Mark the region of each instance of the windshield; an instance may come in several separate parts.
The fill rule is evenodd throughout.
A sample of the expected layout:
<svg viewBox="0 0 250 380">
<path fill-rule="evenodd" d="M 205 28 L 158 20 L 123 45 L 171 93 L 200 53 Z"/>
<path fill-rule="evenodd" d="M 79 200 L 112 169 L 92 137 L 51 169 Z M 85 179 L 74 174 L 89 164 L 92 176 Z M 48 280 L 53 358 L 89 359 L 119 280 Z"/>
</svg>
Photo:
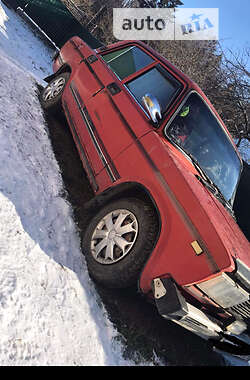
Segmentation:
<svg viewBox="0 0 250 380">
<path fill-rule="evenodd" d="M 232 200 L 235 192 L 241 170 L 241 162 L 232 144 L 223 128 L 208 107 L 196 93 L 192 93 L 188 98 L 177 115 L 166 130 L 167 136 L 182 148 L 188 154 L 195 158 L 202 169 L 205 173 L 214 183 L 220 190 L 227 201 Z"/>
</svg>

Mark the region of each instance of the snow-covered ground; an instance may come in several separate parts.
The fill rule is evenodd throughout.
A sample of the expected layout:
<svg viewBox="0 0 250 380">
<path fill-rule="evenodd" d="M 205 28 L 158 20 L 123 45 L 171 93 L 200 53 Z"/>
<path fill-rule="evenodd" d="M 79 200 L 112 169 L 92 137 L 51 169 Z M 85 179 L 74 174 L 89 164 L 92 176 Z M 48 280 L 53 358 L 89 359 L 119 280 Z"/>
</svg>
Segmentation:
<svg viewBox="0 0 250 380">
<path fill-rule="evenodd" d="M 109 320 L 88 275 L 84 258 L 80 249 L 80 241 L 73 221 L 71 207 L 61 196 L 63 186 L 59 168 L 55 159 L 47 133 L 42 111 L 36 93 L 35 79 L 39 81 L 51 72 L 51 51 L 36 37 L 14 12 L 5 7 L 0 0 L 0 183 L 0 365 L 134 365 L 122 358 L 122 348 L 115 338 L 117 334 Z"/>
<path fill-rule="evenodd" d="M 80 249 L 80 240 L 73 220 L 71 207 L 62 197 L 63 185 L 58 165 L 53 154 L 42 111 L 36 93 L 36 81 L 43 83 L 42 79 L 51 73 L 51 51 L 36 37 L 14 12 L 5 7 L 0 0 L 0 168 L 0 365 L 127 365 L 135 364 L 122 358 L 122 345 L 117 340 L 118 334 L 111 323 L 88 275 L 84 258 Z M 243 365 L 242 362 L 227 357 L 228 362 L 234 365 Z M 145 365 L 154 365 L 141 361 Z"/>
</svg>

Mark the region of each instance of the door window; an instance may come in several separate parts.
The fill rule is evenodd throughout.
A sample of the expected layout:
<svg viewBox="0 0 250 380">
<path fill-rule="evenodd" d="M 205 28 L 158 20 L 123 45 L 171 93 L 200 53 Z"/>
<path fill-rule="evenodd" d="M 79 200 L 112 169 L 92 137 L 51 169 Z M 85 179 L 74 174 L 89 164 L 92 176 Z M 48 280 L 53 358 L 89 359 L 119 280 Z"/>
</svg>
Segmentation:
<svg viewBox="0 0 250 380">
<path fill-rule="evenodd" d="M 171 76 L 159 65 L 157 66 L 129 82 L 125 84 L 131 92 L 135 97 L 139 103 L 143 106 L 142 98 L 145 94 L 149 93 L 155 96 L 160 104 L 162 113 L 164 113 L 176 94 L 181 89 L 181 85 Z"/>
<path fill-rule="evenodd" d="M 156 97 L 161 107 L 161 112 L 164 113 L 179 92 L 184 86 L 178 81 L 159 63 L 141 49 L 135 46 L 130 46 L 125 48 L 111 52 L 102 56 L 110 68 L 114 72 L 127 88 L 140 105 L 146 112 L 142 99 L 147 93 L 155 97 Z M 140 73 L 136 74 L 140 69 Z"/>
<path fill-rule="evenodd" d="M 102 57 L 106 62 L 113 72 L 122 80 L 132 74 L 154 62 L 154 61 L 149 55 L 145 53 L 140 49 L 134 46 L 132 46 L 103 55 Z"/>
</svg>

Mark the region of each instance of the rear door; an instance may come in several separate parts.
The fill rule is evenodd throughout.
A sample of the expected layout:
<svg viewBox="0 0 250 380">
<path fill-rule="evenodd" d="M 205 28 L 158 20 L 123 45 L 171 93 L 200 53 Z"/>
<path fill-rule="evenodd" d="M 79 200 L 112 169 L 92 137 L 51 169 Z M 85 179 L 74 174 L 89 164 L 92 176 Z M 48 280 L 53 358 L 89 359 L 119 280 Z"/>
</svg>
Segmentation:
<svg viewBox="0 0 250 380">
<path fill-rule="evenodd" d="M 78 45 L 79 53 L 82 58 L 78 69 L 74 76 L 70 86 L 71 93 L 74 100 L 72 107 L 73 113 L 78 134 L 87 156 L 91 164 L 94 175 L 98 175 L 105 168 L 110 181 L 113 182 L 119 178 L 119 171 L 115 166 L 113 160 L 123 151 L 139 137 L 151 130 L 148 117 L 145 117 L 145 112 L 127 92 L 124 88 L 120 78 L 110 69 L 102 58 L 97 56 L 84 45 Z M 153 59 L 146 54 L 138 50 L 127 56 L 126 62 L 122 61 L 120 67 L 127 76 L 134 73 L 144 67 L 152 65 Z M 124 52 L 132 52 L 131 45 L 127 48 L 119 49 L 109 55 L 109 58 L 115 62 L 115 57 L 119 60 L 119 56 L 123 56 Z M 136 124 L 136 128 L 132 127 Z"/>
<path fill-rule="evenodd" d="M 115 158 L 136 140 L 152 130 L 152 125 L 149 116 L 145 110 L 141 98 L 147 93 L 157 96 L 161 103 L 164 112 L 171 103 L 181 88 L 180 83 L 173 78 L 150 54 L 138 46 L 131 44 L 124 45 L 96 56 L 85 44 L 78 47 L 82 60 L 77 73 L 71 84 L 71 91 L 78 110 L 77 117 L 77 126 L 79 135 L 93 170 L 95 176 L 105 169 L 109 181 L 114 182 L 119 178 L 119 168 L 115 167 L 114 162 Z"/>
<path fill-rule="evenodd" d="M 92 132 L 90 120 L 88 112 L 87 113 L 86 103 L 91 97 L 103 88 L 102 84 L 90 69 L 92 68 L 86 58 L 90 56 L 93 52 L 79 37 L 75 37 L 68 42 L 72 48 L 67 50 L 67 55 L 65 55 L 65 61 L 69 62 L 73 61 L 74 64 L 72 64 L 73 70 L 68 89 L 63 93 L 63 105 L 68 120 L 85 169 L 88 174 L 93 187 L 96 192 L 99 189 L 95 179 L 96 173 L 103 168 L 103 163 L 95 146 L 95 139 Z"/>
</svg>

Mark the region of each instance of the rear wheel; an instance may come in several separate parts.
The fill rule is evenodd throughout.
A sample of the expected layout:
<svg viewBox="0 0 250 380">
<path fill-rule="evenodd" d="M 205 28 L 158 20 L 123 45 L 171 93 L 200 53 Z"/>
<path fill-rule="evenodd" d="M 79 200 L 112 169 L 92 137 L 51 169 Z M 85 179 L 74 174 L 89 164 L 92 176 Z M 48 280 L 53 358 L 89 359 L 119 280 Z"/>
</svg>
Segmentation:
<svg viewBox="0 0 250 380">
<path fill-rule="evenodd" d="M 116 200 L 105 206 L 91 221 L 85 233 L 83 240 L 83 246 L 90 275 L 96 281 L 108 287 L 115 288 L 122 288 L 131 286 L 135 284 L 144 265 L 155 244 L 158 226 L 154 211 L 150 205 L 136 198 Z"/>
<path fill-rule="evenodd" d="M 65 87 L 68 80 L 70 76 L 70 73 L 66 72 L 60 74 L 53 79 L 42 91 L 40 97 L 40 101 L 42 106 L 45 110 L 52 111 L 56 111 L 60 108 L 61 104 L 61 98 Z"/>
</svg>

